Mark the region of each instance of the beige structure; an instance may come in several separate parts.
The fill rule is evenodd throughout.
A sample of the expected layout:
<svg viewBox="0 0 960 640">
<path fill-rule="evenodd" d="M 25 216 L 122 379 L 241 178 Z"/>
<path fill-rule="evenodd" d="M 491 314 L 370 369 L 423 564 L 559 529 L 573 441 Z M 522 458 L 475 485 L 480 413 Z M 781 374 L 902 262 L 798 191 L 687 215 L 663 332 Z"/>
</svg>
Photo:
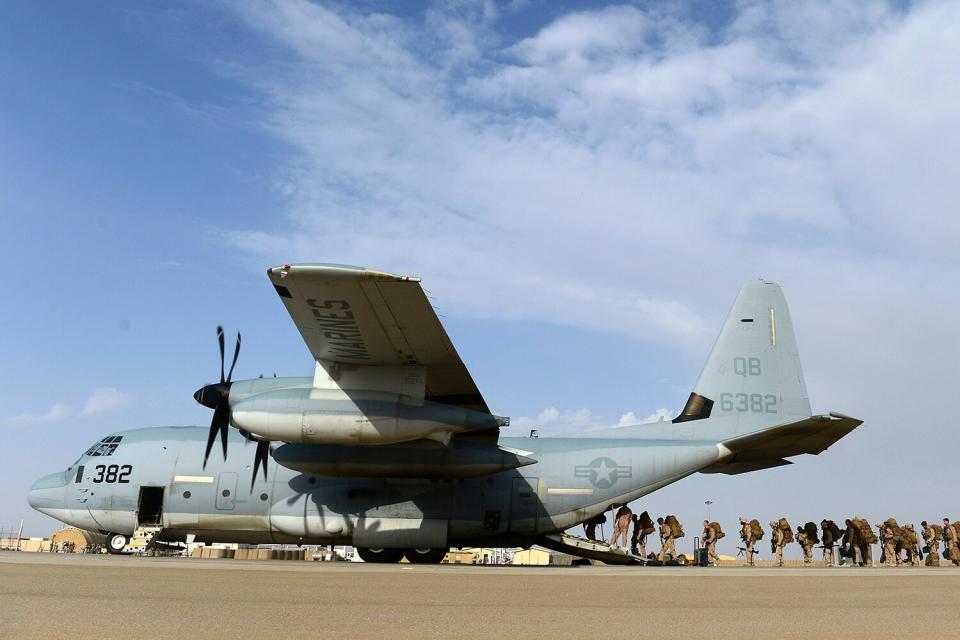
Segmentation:
<svg viewBox="0 0 960 640">
<path fill-rule="evenodd" d="M 72 527 L 68 527 L 55 532 L 51 537 L 51 547 L 62 552 L 66 551 L 75 553 L 79 553 L 91 549 L 94 545 L 101 544 L 105 544 L 106 538 L 104 535 Z"/>
</svg>

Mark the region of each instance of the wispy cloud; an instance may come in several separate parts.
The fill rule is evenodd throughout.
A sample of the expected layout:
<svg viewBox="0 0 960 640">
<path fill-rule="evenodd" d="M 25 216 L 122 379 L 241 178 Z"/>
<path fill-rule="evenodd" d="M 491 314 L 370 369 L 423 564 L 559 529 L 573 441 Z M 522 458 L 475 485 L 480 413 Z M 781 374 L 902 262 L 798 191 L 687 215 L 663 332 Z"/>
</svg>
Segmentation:
<svg viewBox="0 0 960 640">
<path fill-rule="evenodd" d="M 904 9 L 884 4 L 741 3 L 733 21 L 714 33 L 670 8 L 650 10 L 616 6 L 561 15 L 533 35 L 510 43 L 499 31 L 495 9 L 457 14 L 437 8 L 426 21 L 291 1 L 238 5 L 246 23 L 286 48 L 291 57 L 249 66 L 246 79 L 265 94 L 271 107 L 264 125 L 297 152 L 276 180 L 291 205 L 285 218 L 259 228 L 226 229 L 221 236 L 261 260 L 343 260 L 427 276 L 432 293 L 451 311 L 486 317 L 533 318 L 706 350 L 716 329 L 703 315 L 727 304 L 740 280 L 755 276 L 775 277 L 798 290 L 838 274 L 855 282 L 880 272 L 893 286 L 906 280 L 901 268 L 922 259 L 956 275 L 958 266 L 944 252 L 960 243 L 960 219 L 944 207 L 960 199 L 951 153 L 960 143 L 960 86 L 946 82 L 960 56 L 960 6 L 932 1 Z"/>
<path fill-rule="evenodd" d="M 24 413 L 9 418 L 3 421 L 8 426 L 25 426 L 58 422 L 75 417 L 87 417 L 119 410 L 129 406 L 132 400 L 129 394 L 123 392 L 113 387 L 102 387 L 94 390 L 86 400 L 79 411 L 69 404 L 60 402 L 54 404 L 47 411 L 39 413 Z"/>
<path fill-rule="evenodd" d="M 127 394 L 113 387 L 104 387 L 95 389 L 78 414 L 82 416 L 88 416 L 117 410 L 125 407 L 129 405 L 131 401 L 131 397 Z"/>
</svg>

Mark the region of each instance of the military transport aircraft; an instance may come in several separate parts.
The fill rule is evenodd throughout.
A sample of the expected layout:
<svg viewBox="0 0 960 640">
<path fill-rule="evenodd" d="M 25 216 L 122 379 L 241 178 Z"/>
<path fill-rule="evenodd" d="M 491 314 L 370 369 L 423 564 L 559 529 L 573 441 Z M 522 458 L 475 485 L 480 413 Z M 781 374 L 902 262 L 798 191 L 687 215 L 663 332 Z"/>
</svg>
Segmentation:
<svg viewBox="0 0 960 640">
<path fill-rule="evenodd" d="M 560 533 L 615 506 L 625 504 L 696 472 L 737 474 L 789 464 L 788 457 L 820 453 L 862 422 L 836 413 L 812 416 L 787 303 L 778 285 L 760 280 L 743 286 L 681 414 L 672 421 L 592 431 L 564 437 L 502 437 L 499 432 L 510 421 L 492 414 L 437 318 L 417 279 L 358 267 L 327 264 L 301 264 L 271 268 L 267 274 L 316 362 L 314 377 L 231 380 L 240 347 L 239 334 L 228 374 L 224 375 L 224 337 L 218 327 L 221 362 L 220 381 L 197 390 L 195 400 L 214 410 L 210 427 L 161 427 L 123 431 L 103 437 L 67 469 L 37 480 L 29 493 L 30 506 L 70 525 L 108 534 L 108 551 L 122 553 L 135 529 L 155 524 L 157 540 L 258 543 L 351 544 L 366 561 L 438 563 L 451 546 L 511 547 L 562 544 Z M 209 455 L 219 437 L 223 455 Z"/>
</svg>

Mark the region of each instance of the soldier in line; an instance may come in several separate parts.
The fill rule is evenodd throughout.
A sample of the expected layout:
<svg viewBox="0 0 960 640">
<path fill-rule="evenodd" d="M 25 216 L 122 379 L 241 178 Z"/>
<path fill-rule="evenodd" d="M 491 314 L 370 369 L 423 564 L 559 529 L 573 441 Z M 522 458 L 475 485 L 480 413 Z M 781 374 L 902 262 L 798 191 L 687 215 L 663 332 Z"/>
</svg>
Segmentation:
<svg viewBox="0 0 960 640">
<path fill-rule="evenodd" d="M 622 547 L 627 547 L 629 532 L 629 528 L 632 518 L 632 512 L 625 504 L 616 511 L 613 536 L 610 543 L 613 546 L 617 546 L 617 541 L 622 538 Z"/>
<path fill-rule="evenodd" d="M 703 537 L 703 543 L 706 550 L 707 557 L 707 561 L 710 566 L 716 566 L 718 562 L 718 558 L 716 554 L 717 532 L 707 519 L 704 522 Z"/>
<path fill-rule="evenodd" d="M 750 523 L 745 517 L 741 516 L 740 518 L 741 528 L 741 538 L 745 546 L 745 550 L 746 562 L 748 566 L 754 566 L 754 547 L 756 540 L 753 534 L 753 529 Z"/>
<path fill-rule="evenodd" d="M 785 535 L 783 530 L 780 526 L 778 521 L 770 521 L 770 526 L 772 530 L 772 534 L 771 545 L 779 568 L 783 566 L 783 552 L 785 544 Z"/>
<path fill-rule="evenodd" d="M 631 554 L 643 557 L 647 557 L 647 534 L 644 530 L 639 518 L 637 515 L 633 515 L 632 519 L 634 527 L 631 539 Z"/>
<path fill-rule="evenodd" d="M 876 524 L 880 534 L 880 541 L 883 551 L 883 566 L 899 566 L 901 563 L 899 554 L 895 550 L 895 533 L 889 523 L 889 518 L 886 522 Z"/>
<path fill-rule="evenodd" d="M 919 557 L 920 559 L 920 553 L 917 534 L 912 523 L 905 525 L 904 539 L 905 537 L 907 555 L 911 566 L 917 567 L 920 566 Z"/>
<path fill-rule="evenodd" d="M 925 566 L 939 566 L 939 542 L 936 530 L 924 520 L 921 523 L 924 541 L 927 549 L 927 555 L 925 561 Z"/>
<path fill-rule="evenodd" d="M 673 532 L 668 522 L 667 524 L 662 516 L 657 519 L 659 527 L 659 533 L 662 545 L 659 560 L 664 563 L 668 557 L 672 559 L 676 557 L 675 544 L 673 538 Z"/>
<path fill-rule="evenodd" d="M 833 554 L 833 547 L 835 542 L 834 537 L 834 533 L 831 521 L 824 519 L 821 522 L 823 557 L 823 564 L 828 567 L 833 565 L 834 561 Z"/>
<path fill-rule="evenodd" d="M 798 525 L 795 537 L 796 541 L 800 544 L 803 552 L 804 560 L 804 565 L 811 565 L 813 558 L 813 547 L 815 543 L 812 541 L 802 527 Z"/>
<path fill-rule="evenodd" d="M 945 550 L 950 561 L 955 565 L 960 566 L 960 548 L 958 548 L 957 530 L 951 524 L 948 518 L 943 518 L 943 537 Z"/>
<path fill-rule="evenodd" d="M 591 540 L 599 541 L 597 534 L 597 526 L 606 522 L 606 518 L 605 514 L 601 513 L 596 516 L 587 520 L 583 524 L 586 537 Z"/>
</svg>

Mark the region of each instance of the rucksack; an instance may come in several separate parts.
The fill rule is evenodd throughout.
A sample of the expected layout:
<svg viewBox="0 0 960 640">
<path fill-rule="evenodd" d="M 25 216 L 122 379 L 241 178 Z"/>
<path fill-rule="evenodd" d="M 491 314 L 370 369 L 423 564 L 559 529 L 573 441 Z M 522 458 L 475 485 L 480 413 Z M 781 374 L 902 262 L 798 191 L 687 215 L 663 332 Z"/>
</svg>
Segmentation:
<svg viewBox="0 0 960 640">
<path fill-rule="evenodd" d="M 898 524 L 895 518 L 890 517 L 883 524 L 888 527 L 893 531 L 893 540 L 896 541 L 902 537 L 902 528 Z"/>
<path fill-rule="evenodd" d="M 788 544 L 794 541 L 794 535 L 791 527 L 788 521 L 785 517 L 781 517 L 778 523 L 779 527 L 783 533 L 783 540 L 784 544 Z"/>
<path fill-rule="evenodd" d="M 643 534 L 648 535 L 654 533 L 655 529 L 654 523 L 651 518 L 648 512 L 646 510 L 640 514 L 639 519 L 639 524 Z"/>
<path fill-rule="evenodd" d="M 853 524 L 861 534 L 860 537 L 862 541 L 868 544 L 873 544 L 877 542 L 877 538 L 872 528 L 868 522 L 861 518 L 854 518 L 852 521 Z"/>
<path fill-rule="evenodd" d="M 681 524 L 674 515 L 668 515 L 665 520 L 665 522 L 669 527 L 672 533 L 672 538 L 683 538 L 685 535 Z"/>
<path fill-rule="evenodd" d="M 813 522 L 807 522 L 804 526 L 804 531 L 807 537 L 809 544 L 816 544 L 820 542 L 817 533 L 817 525 Z"/>
<path fill-rule="evenodd" d="M 754 540 L 761 540 L 764 536 L 764 531 L 760 523 L 757 519 L 752 519 L 749 524 L 753 535 Z"/>
<path fill-rule="evenodd" d="M 931 527 L 934 532 L 934 540 L 938 543 L 942 541 L 943 529 L 941 525 L 932 524 Z"/>
<path fill-rule="evenodd" d="M 717 540 L 722 539 L 725 535 L 721 528 L 720 524 L 717 522 L 712 522 L 708 525 L 714 529 L 715 535 Z"/>
</svg>

